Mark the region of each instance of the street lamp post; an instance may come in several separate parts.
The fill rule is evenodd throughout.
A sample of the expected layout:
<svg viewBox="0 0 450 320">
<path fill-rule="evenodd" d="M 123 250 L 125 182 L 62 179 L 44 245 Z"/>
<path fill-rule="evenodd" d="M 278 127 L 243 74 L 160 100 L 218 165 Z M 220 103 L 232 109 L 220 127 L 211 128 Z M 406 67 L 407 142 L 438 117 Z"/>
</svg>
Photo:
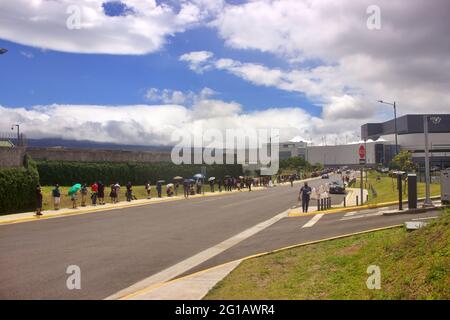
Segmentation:
<svg viewBox="0 0 450 320">
<path fill-rule="evenodd" d="M 13 126 L 12 124 L 11 130 L 14 130 L 14 127 L 17 127 L 17 145 L 21 144 L 20 143 L 20 125 L 18 124 L 14 124 Z"/>
<path fill-rule="evenodd" d="M 432 207 L 433 205 L 430 195 L 430 174 L 429 153 L 429 144 L 428 135 L 429 131 L 428 128 L 428 124 L 429 118 L 433 123 L 434 124 L 438 124 L 441 120 L 441 118 L 437 116 L 438 117 L 429 117 L 428 115 L 424 115 L 423 117 L 424 135 L 425 149 L 424 147 L 425 153 L 425 184 L 426 182 L 425 189 L 425 199 L 423 205 L 423 207 Z"/>
<path fill-rule="evenodd" d="M 396 108 L 396 104 L 395 100 L 393 103 L 382 101 L 384 100 L 378 100 L 379 103 L 385 104 L 393 106 L 394 112 L 394 121 L 395 139 L 395 155 L 399 154 L 398 153 L 398 140 L 397 123 L 397 117 Z"/>
</svg>

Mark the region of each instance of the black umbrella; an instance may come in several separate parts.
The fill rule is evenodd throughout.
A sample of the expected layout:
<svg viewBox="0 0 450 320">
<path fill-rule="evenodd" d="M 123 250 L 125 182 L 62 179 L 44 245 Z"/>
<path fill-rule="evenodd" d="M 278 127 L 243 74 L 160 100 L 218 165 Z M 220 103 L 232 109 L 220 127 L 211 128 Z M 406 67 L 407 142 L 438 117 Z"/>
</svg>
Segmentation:
<svg viewBox="0 0 450 320">
<path fill-rule="evenodd" d="M 4 53 L 8 52 L 8 50 L 3 48 L 0 48 L 0 54 L 4 54 Z"/>
<path fill-rule="evenodd" d="M 165 180 L 158 180 L 157 183 L 163 184 L 164 182 L 165 184 Z"/>
</svg>

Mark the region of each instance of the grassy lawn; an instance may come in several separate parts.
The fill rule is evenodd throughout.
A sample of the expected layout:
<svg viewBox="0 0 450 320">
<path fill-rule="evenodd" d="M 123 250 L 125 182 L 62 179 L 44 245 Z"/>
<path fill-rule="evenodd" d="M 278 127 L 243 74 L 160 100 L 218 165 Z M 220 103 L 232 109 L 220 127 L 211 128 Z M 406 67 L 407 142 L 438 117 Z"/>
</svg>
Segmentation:
<svg viewBox="0 0 450 320">
<path fill-rule="evenodd" d="M 43 200 L 43 210 L 53 209 L 53 203 L 52 190 L 55 188 L 52 186 L 42 186 Z M 71 197 L 67 195 L 70 188 L 69 186 L 60 186 L 61 198 L 61 208 L 72 208 L 72 203 L 70 198 Z M 147 199 L 147 194 L 144 185 L 133 186 L 133 195 L 135 195 L 137 199 Z M 121 187 L 119 199 L 121 201 L 127 200 L 125 194 L 126 190 L 125 184 Z M 110 189 L 109 185 L 105 189 L 105 202 L 110 203 L 111 201 L 109 197 Z M 157 197 L 157 193 L 156 186 L 152 186 L 151 194 L 152 198 Z M 166 197 L 166 185 L 163 185 L 162 192 L 162 197 Z M 181 184 L 178 190 L 178 195 L 183 195 L 183 188 Z M 87 205 L 91 205 L 90 196 L 90 186 L 89 189 Z M 206 192 L 210 192 L 210 188 L 209 184 L 204 186 Z M 78 192 L 78 205 L 82 204 L 81 203 L 81 196 Z M 215 185 L 215 192 L 218 192 L 218 187 L 219 186 Z"/>
<path fill-rule="evenodd" d="M 369 204 L 373 204 L 378 203 L 398 200 L 397 182 L 395 178 L 393 179 L 385 174 L 380 174 L 374 171 L 370 171 L 368 174 L 368 183 L 373 185 L 377 193 L 376 197 L 369 191 Z M 431 196 L 436 196 L 440 195 L 440 184 L 432 183 L 430 186 Z M 425 197 L 425 183 L 419 182 L 417 186 L 418 192 L 418 197 Z M 405 192 L 403 194 L 403 199 L 407 201 L 407 187 L 403 182 L 403 186 Z M 360 185 L 360 179 L 358 179 L 354 187 L 358 188 Z M 377 180 L 377 177 L 380 177 L 380 180 Z"/>
<path fill-rule="evenodd" d="M 438 221 L 414 232 L 407 232 L 402 227 L 339 239 L 287 250 L 245 261 L 210 291 L 204 299 L 450 299 L 450 215 L 447 211 Z M 369 276 L 366 272 L 369 265 L 378 265 L 381 271 L 381 290 L 369 290 L 365 284 Z"/>
</svg>

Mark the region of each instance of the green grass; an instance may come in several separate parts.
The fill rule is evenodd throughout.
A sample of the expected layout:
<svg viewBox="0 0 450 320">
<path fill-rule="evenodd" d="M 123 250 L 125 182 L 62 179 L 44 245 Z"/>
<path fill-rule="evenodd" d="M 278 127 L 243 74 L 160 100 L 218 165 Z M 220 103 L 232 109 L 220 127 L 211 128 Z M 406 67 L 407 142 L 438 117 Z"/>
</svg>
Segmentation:
<svg viewBox="0 0 450 320">
<path fill-rule="evenodd" d="M 204 299 L 450 299 L 450 214 L 447 212 L 437 221 L 424 228 L 408 233 L 403 227 L 369 233 L 286 250 L 245 261 L 210 291 Z M 369 290 L 365 284 L 369 276 L 366 272 L 369 265 L 378 265 L 381 270 L 381 290 Z"/>
<path fill-rule="evenodd" d="M 42 186 L 43 200 L 43 210 L 53 210 L 53 203 L 52 190 L 55 188 L 52 186 Z M 71 197 L 67 195 L 70 188 L 69 186 L 60 186 L 61 198 L 61 203 L 60 208 L 72 208 L 72 203 L 70 198 Z M 133 195 L 135 195 L 137 199 L 147 199 L 147 194 L 144 185 L 140 185 L 136 186 L 133 186 Z M 126 201 L 125 191 L 126 193 L 126 187 L 122 185 L 120 192 L 119 201 Z M 108 185 L 105 189 L 105 202 L 110 203 L 111 201 L 109 197 L 110 192 L 110 188 Z M 152 198 L 157 197 L 157 193 L 156 186 L 152 186 L 151 194 Z M 181 184 L 178 190 L 178 195 L 183 195 L 183 187 Z M 162 197 L 166 197 L 166 188 L 163 184 L 162 193 Z M 89 191 L 87 205 L 91 205 L 90 194 L 90 186 Z M 209 184 L 204 186 L 206 192 L 210 192 L 210 188 Z M 82 204 L 81 203 L 81 196 L 79 192 L 78 197 L 78 205 Z M 218 192 L 218 187 L 219 186 L 215 185 L 215 192 Z"/>
<path fill-rule="evenodd" d="M 377 193 L 376 198 L 370 190 L 369 192 L 369 204 L 373 204 L 398 200 L 397 181 L 385 174 L 380 174 L 374 171 L 370 171 L 368 174 L 368 183 L 373 185 Z M 436 196 L 440 195 L 440 184 L 434 183 L 430 185 L 430 192 L 431 196 Z M 418 197 L 425 197 L 425 183 L 419 182 L 417 185 Z M 403 200 L 407 200 L 407 186 L 403 183 L 402 187 L 405 192 L 403 194 Z M 359 178 L 354 186 L 357 189 L 360 185 Z M 365 184 L 365 178 L 364 180 L 364 187 L 368 189 L 368 184 Z M 376 177 L 380 177 L 379 181 Z"/>
</svg>

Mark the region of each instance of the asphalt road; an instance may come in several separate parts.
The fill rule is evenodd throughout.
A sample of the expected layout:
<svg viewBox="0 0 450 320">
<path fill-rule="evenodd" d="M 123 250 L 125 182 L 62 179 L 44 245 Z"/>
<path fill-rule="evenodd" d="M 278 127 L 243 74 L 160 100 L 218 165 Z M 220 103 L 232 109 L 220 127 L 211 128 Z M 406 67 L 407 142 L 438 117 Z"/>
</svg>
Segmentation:
<svg viewBox="0 0 450 320">
<path fill-rule="evenodd" d="M 276 215 L 297 204 L 296 197 L 300 185 L 296 184 L 294 189 L 287 185 L 260 191 L 234 193 L 226 195 L 160 203 L 148 205 L 31 222 L 0 226 L 0 299 L 102 299 L 111 295 L 227 239 Z M 364 222 L 364 218 L 347 222 L 337 221 L 338 214 L 322 217 L 314 227 L 300 230 L 303 221 L 312 218 L 286 218 L 200 265 L 196 269 L 289 244 L 348 232 L 396 222 L 405 218 Z M 68 265 L 78 265 L 81 270 L 81 290 L 68 290 L 66 286 Z M 342 196 L 334 196 L 333 203 L 342 202 Z M 317 180 L 309 183 L 313 186 L 324 182 Z"/>
</svg>

